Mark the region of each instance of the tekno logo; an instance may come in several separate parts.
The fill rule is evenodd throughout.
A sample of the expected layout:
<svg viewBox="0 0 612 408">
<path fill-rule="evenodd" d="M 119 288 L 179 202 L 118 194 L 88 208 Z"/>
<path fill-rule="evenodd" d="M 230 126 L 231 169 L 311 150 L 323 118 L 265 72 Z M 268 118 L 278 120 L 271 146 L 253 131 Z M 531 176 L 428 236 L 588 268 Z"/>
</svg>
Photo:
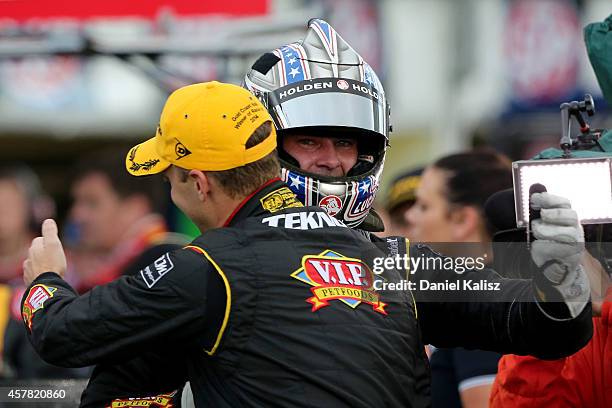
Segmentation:
<svg viewBox="0 0 612 408">
<path fill-rule="evenodd" d="M 371 305 L 373 310 L 387 316 L 387 312 L 384 308 L 387 304 L 381 301 L 374 288 L 374 279 L 381 279 L 372 273 L 368 266 L 358 259 L 345 257 L 341 254 L 330 250 L 326 250 L 318 255 L 307 255 L 302 258 L 302 267 L 291 274 L 291 276 L 311 286 L 312 297 L 305 300 L 312 305 L 312 312 L 329 305 L 329 300 L 339 300 L 354 309 L 362 302 Z"/>
</svg>

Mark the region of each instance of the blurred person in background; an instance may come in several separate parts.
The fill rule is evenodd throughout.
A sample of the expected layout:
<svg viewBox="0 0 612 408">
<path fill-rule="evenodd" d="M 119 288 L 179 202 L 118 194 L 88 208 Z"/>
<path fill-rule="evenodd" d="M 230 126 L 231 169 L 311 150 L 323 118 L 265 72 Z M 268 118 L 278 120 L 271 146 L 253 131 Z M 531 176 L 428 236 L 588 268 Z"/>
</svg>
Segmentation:
<svg viewBox="0 0 612 408">
<path fill-rule="evenodd" d="M 67 369 L 47 364 L 35 352 L 28 341 L 24 330 L 19 306 L 24 290 L 22 277 L 22 263 L 27 258 L 29 243 L 34 236 L 34 231 L 40 228 L 42 220 L 54 215 L 55 209 L 54 203 L 43 191 L 38 176 L 25 164 L 8 164 L 0 167 L 0 328 L 1 338 L 0 343 L 2 354 L 0 375 L 4 381 L 29 380 L 40 378 L 70 378 L 84 375 L 83 370 Z"/>
<path fill-rule="evenodd" d="M 70 256 L 73 267 L 68 273 L 67 280 L 81 293 L 101 284 L 107 283 L 124 274 L 136 273 L 158 257 L 169 251 L 187 243 L 187 238 L 180 235 L 169 232 L 163 215 L 167 201 L 163 184 L 156 178 L 136 181 L 124 171 L 125 150 L 117 148 L 109 149 L 84 156 L 79 160 L 74 171 L 75 177 L 71 187 L 73 202 L 69 216 L 69 230 L 72 231 Z"/>
<path fill-rule="evenodd" d="M 450 155 L 440 159 L 425 169 L 416 193 L 416 202 L 408 212 L 407 218 L 411 228 L 411 239 L 433 245 L 437 242 L 451 245 L 444 245 L 445 253 L 452 253 L 457 256 L 486 256 L 490 264 L 492 260 L 492 249 L 490 245 L 493 232 L 484 215 L 484 204 L 491 195 L 512 185 L 511 163 L 509 159 L 493 151 L 487 150 L 479 150 Z M 432 399 L 434 408 L 460 407 L 469 408 L 487 407 L 492 384 L 495 378 L 500 354 L 487 351 L 473 350 L 466 350 L 462 348 L 446 349 L 437 349 L 433 347 L 430 361 L 432 373 Z M 465 242 L 477 244 L 456 248 L 452 248 L 452 244 Z"/>
<path fill-rule="evenodd" d="M 385 235 L 396 235 L 410 238 L 413 237 L 412 226 L 407 217 L 408 210 L 413 206 L 416 201 L 416 192 L 420 182 L 423 168 L 418 168 L 403 173 L 396 177 L 390 184 L 385 203 L 385 209 L 388 216 L 388 221 L 385 225 Z"/>
<path fill-rule="evenodd" d="M 484 215 L 484 203 L 494 193 L 512 187 L 511 161 L 503 155 L 487 148 L 449 155 L 439 159 L 424 170 L 416 195 L 416 203 L 408 212 L 407 217 L 412 226 L 412 239 L 421 242 L 434 243 L 452 243 L 465 242 L 482 244 L 469 246 L 478 254 L 486 253 L 488 257 L 492 257 L 491 239 L 495 230 Z"/>
<path fill-rule="evenodd" d="M 187 243 L 187 238 L 169 232 L 162 214 L 166 201 L 164 187 L 160 180 L 149 180 L 137 183 L 124 171 L 125 149 L 109 148 L 102 151 L 83 155 L 73 170 L 75 177 L 70 190 L 74 200 L 70 213 L 69 228 L 72 232 L 71 266 L 69 278 L 80 291 L 86 291 L 97 285 L 109 282 L 122 275 L 135 273 L 168 251 L 178 248 Z M 22 166 L 5 167 L 0 173 L 0 248 L 14 247 L 17 252 L 13 257 L 8 252 L 6 258 L 11 260 L 2 263 L 2 276 L 14 284 L 8 291 L 0 287 L 0 299 L 4 310 L 10 311 L 10 318 L 0 318 L 0 322 L 5 322 L 3 347 L 4 377 L 9 380 L 88 378 L 92 368 L 76 369 L 61 368 L 44 362 L 30 345 L 23 327 L 19 306 L 23 293 L 22 269 L 21 264 L 26 257 L 34 229 L 39 228 L 41 220 L 52 215 L 53 207 L 41 192 L 39 180 L 32 171 Z M 141 364 L 135 359 L 119 367 L 111 365 L 94 371 L 88 393 L 91 399 L 115 393 L 113 385 L 126 377 L 145 386 L 158 379 L 152 374 L 145 380 L 138 375 Z M 146 358 L 150 364 L 159 364 L 160 359 L 157 355 Z M 171 362 L 164 363 L 170 370 Z M 21 252 L 16 248 L 22 243 Z"/>
<path fill-rule="evenodd" d="M 42 219 L 53 215 L 54 207 L 50 199 L 42 193 L 39 179 L 33 171 L 24 165 L 5 165 L 0 168 L 0 282 L 21 284 L 22 262 L 27 256 L 27 251 L 35 230 L 39 228 Z"/>
</svg>

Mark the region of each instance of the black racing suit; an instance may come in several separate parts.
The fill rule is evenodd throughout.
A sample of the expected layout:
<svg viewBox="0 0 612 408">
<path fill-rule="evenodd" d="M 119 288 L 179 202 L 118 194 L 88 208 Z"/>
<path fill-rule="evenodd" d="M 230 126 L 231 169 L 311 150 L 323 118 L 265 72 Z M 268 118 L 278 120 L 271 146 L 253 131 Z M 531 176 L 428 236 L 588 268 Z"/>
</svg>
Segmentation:
<svg viewBox="0 0 612 408">
<path fill-rule="evenodd" d="M 58 275 L 49 272 L 36 279 L 24 297 L 24 308 L 31 308 L 31 341 L 44 358 L 57 365 L 78 366 L 104 362 L 118 363 L 142 352 L 176 353 L 175 358 L 183 362 L 198 406 L 355 406 L 429 406 L 428 364 L 423 351 L 424 342 L 446 347 L 459 346 L 548 357 L 572 354 L 591 338 L 590 305 L 576 319 L 551 319 L 555 312 L 533 302 L 534 289 L 532 281 L 502 279 L 492 271 L 473 272 L 500 283 L 506 303 L 484 301 L 449 303 L 424 299 L 415 307 L 410 291 L 372 291 L 370 285 L 376 279 L 359 260 L 384 255 L 359 233 L 339 225 L 318 208 L 281 208 L 292 201 L 286 188 L 279 182 L 268 185 L 242 205 L 227 227 L 209 231 L 195 240 L 192 246 L 166 255 L 134 277 L 125 277 L 78 297 Z M 53 294 L 44 299 L 44 306 L 33 310 L 31 293 L 45 289 Z M 381 276 L 386 282 L 397 283 L 404 277 L 397 270 L 386 270 Z M 411 255 L 422 252 L 435 257 L 426 246 L 411 246 Z M 437 278 L 457 278 L 442 269 Z M 396 243 L 388 238 L 389 248 L 402 248 Z"/>
<path fill-rule="evenodd" d="M 109 360 L 102 361 L 94 367 L 81 399 L 81 407 L 111 406 L 111 400 L 130 397 L 156 397 L 160 395 L 171 395 L 167 398 L 174 408 L 180 407 L 181 392 L 185 378 L 185 367 L 181 358 L 173 352 L 161 352 L 157 350 L 148 352 L 142 352 L 114 363 Z M 142 252 L 122 270 L 122 274 L 128 276 L 136 275 L 141 270 L 169 251 L 182 248 L 185 242 L 177 236 L 169 234 Z"/>
<path fill-rule="evenodd" d="M 98 406 L 104 401 L 109 402 L 116 397 L 132 395 L 155 395 L 181 388 L 180 378 L 184 378 L 184 374 L 178 375 L 183 366 L 177 367 L 180 360 L 152 353 L 137 356 L 118 365 L 103 363 L 96 367 L 68 368 L 51 365 L 43 361 L 29 343 L 27 334 L 18 311 L 23 293 L 23 288 L 12 289 L 19 298 L 15 300 L 17 313 L 11 313 L 4 331 L 3 354 L 4 369 L 13 375 L 3 378 L 3 384 L 7 386 L 18 384 L 33 384 L 53 380 L 57 381 L 75 378 L 90 378 L 85 391 L 83 401 L 84 405 Z M 134 275 L 165 253 L 182 247 L 186 240 L 179 246 L 179 237 L 175 234 L 162 235 L 143 251 L 137 254 L 120 272 L 125 275 Z M 172 399 L 176 407 L 180 401 L 180 394 L 179 393 Z M 3 306 L 9 309 L 13 301 Z M 176 376 L 178 383 L 172 388 Z"/>
</svg>

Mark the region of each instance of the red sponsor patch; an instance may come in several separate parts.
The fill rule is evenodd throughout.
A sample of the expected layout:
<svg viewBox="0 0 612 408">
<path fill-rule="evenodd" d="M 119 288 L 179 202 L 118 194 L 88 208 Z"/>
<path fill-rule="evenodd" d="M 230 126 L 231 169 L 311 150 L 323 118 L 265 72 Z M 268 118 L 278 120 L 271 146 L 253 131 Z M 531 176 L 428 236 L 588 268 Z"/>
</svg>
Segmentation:
<svg viewBox="0 0 612 408">
<path fill-rule="evenodd" d="M 387 303 L 382 302 L 379 295 L 374 288 L 374 281 L 381 278 L 376 277 L 365 263 L 358 259 L 345 257 L 337 252 L 327 250 L 318 255 L 307 255 L 302 258 L 302 267 L 291 274 L 291 276 L 312 286 L 311 291 L 313 296 L 305 300 L 312 305 L 312 312 L 329 305 L 329 300 L 338 300 L 355 309 L 359 304 L 364 303 L 371 305 L 374 311 L 386 315 L 388 311 L 384 309 Z"/>
<path fill-rule="evenodd" d="M 33 316 L 36 312 L 44 307 L 44 303 L 49 299 L 53 297 L 53 295 L 57 288 L 48 286 L 41 284 L 37 284 L 31 288 L 24 302 L 22 309 L 22 317 L 28 328 L 31 330 Z"/>
</svg>

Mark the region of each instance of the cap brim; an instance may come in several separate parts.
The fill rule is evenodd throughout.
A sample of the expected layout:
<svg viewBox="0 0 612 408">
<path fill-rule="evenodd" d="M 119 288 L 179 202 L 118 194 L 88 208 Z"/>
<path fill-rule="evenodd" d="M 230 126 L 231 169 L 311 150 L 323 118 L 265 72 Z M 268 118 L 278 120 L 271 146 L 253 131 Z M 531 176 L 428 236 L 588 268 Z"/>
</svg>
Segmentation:
<svg viewBox="0 0 612 408">
<path fill-rule="evenodd" d="M 157 153 L 156 146 L 157 141 L 155 137 L 150 139 L 133 147 L 127 154 L 125 163 L 127 171 L 134 176 L 142 176 L 160 173 L 169 167 L 171 163 L 165 160 Z"/>
</svg>

